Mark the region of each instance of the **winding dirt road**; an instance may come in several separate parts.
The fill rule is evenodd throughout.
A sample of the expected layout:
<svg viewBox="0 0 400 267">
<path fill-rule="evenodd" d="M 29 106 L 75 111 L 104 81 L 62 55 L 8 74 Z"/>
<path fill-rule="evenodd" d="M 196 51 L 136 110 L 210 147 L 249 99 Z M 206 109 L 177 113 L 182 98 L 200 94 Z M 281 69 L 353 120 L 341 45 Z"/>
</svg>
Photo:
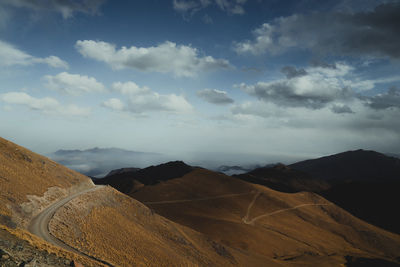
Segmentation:
<svg viewBox="0 0 400 267">
<path fill-rule="evenodd" d="M 243 219 L 242 219 L 244 223 L 252 225 L 254 225 L 255 221 L 256 221 L 262 218 L 271 216 L 276 214 L 293 210 L 298 209 L 302 207 L 309 206 L 324 206 L 333 205 L 329 203 L 324 203 L 320 204 L 316 203 L 310 203 L 308 204 L 302 204 L 294 207 L 278 210 L 258 216 L 250 220 L 249 219 L 247 214 Z M 249 213 L 249 210 L 248 211 Z"/>
<path fill-rule="evenodd" d="M 252 190 L 251 192 L 243 193 L 229 194 L 216 196 L 208 197 L 193 199 L 172 200 L 161 201 L 147 202 L 141 202 L 144 204 L 169 204 L 182 203 L 198 201 L 204 201 L 217 199 L 226 198 L 236 197 L 239 196 L 251 194 L 254 192 Z"/>
<path fill-rule="evenodd" d="M 70 201 L 75 198 L 81 195 L 85 194 L 89 192 L 95 191 L 103 187 L 103 185 L 96 185 L 95 187 L 78 192 L 56 202 L 51 205 L 45 209 L 33 218 L 30 223 L 28 227 L 28 231 L 37 236 L 54 245 L 72 252 L 99 262 L 108 266 L 113 266 L 108 263 L 96 258 L 83 253 L 76 249 L 68 245 L 62 241 L 51 234 L 49 230 L 49 223 L 52 218 L 57 210 Z"/>
</svg>

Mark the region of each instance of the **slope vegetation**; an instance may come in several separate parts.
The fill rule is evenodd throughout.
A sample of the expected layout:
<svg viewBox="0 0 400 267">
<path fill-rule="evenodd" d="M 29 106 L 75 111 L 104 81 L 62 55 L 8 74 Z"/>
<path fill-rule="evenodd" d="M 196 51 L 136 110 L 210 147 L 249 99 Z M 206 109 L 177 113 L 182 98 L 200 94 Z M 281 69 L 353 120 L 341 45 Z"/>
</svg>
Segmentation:
<svg viewBox="0 0 400 267">
<path fill-rule="evenodd" d="M 46 266 L 43 262 L 43 255 L 52 254 L 47 264 L 51 266 L 58 265 L 62 266 L 73 260 L 77 260 L 87 266 L 135 266 L 139 265 L 154 266 L 216 266 L 245 265 L 261 265 L 262 261 L 258 258 L 253 259 L 242 253 L 227 247 L 198 232 L 170 221 L 158 215 L 139 202 L 109 187 L 98 187 L 94 191 L 94 186 L 90 179 L 66 168 L 48 159 L 5 140 L 0 139 L 0 183 L 1 187 L 0 234 L 8 239 L 0 243 L 2 258 L 7 265 L 16 263 Z M 23 229 L 42 214 L 48 215 L 39 224 L 40 232 L 50 232 L 52 237 L 44 240 Z M 23 243 L 29 243 L 29 262 L 25 260 L 27 256 L 18 254 L 19 249 L 13 247 L 13 239 Z M 165 179 L 163 171 L 160 177 L 150 179 Z M 267 264 L 274 266 L 274 260 L 269 260 Z M 175 176 L 176 172 L 166 173 Z M 148 173 L 153 174 L 151 167 Z M 58 241 L 52 242 L 55 237 Z"/>
<path fill-rule="evenodd" d="M 139 202 L 121 193 L 110 187 L 105 187 L 74 199 L 57 211 L 50 223 L 50 229 L 53 234 L 69 245 L 88 255 L 98 258 L 117 266 L 192 266 L 196 265 L 205 266 L 223 266 L 240 265 L 244 266 L 248 263 L 254 266 L 260 266 L 265 263 L 271 266 L 277 265 L 272 259 L 268 260 L 257 258 L 252 258 L 245 254 L 218 243 L 198 232 L 170 221 L 156 214 L 151 210 Z"/>
<path fill-rule="evenodd" d="M 32 152 L 7 140 L 0 138 L 0 186 L 1 190 L 0 197 L 0 224 L 26 226 L 28 221 L 43 208 L 49 205 L 53 202 L 79 189 L 94 187 L 93 183 L 87 177 L 69 169 L 47 158 Z"/>
<path fill-rule="evenodd" d="M 131 196 L 139 200 L 161 215 L 167 218 L 205 234 L 211 238 L 254 258 L 261 257 L 269 260 L 273 259 L 284 265 L 293 264 L 335 266 L 346 262 L 346 256 L 356 257 L 375 258 L 391 261 L 395 261 L 400 254 L 400 236 L 377 228 L 360 220 L 323 198 L 313 193 L 302 192 L 291 194 L 275 191 L 263 186 L 251 184 L 225 175 L 198 168 L 182 177 L 143 187 L 137 191 L 130 192 Z"/>
</svg>

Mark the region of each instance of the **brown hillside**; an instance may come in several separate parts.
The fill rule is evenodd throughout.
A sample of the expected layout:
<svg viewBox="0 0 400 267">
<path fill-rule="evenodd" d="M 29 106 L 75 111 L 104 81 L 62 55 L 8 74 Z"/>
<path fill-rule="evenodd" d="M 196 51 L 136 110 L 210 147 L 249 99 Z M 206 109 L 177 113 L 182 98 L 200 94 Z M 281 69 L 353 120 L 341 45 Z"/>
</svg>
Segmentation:
<svg viewBox="0 0 400 267">
<path fill-rule="evenodd" d="M 64 196 L 79 187 L 90 187 L 94 185 L 88 178 L 57 163 L 45 157 L 32 152 L 0 137 L 0 186 L 1 190 L 0 199 L 0 224 L 17 224 L 25 227 L 25 222 L 44 207 L 59 198 Z"/>
<path fill-rule="evenodd" d="M 144 203 L 161 215 L 205 234 L 213 239 L 253 257 L 261 257 L 278 260 L 283 264 L 294 264 L 334 266 L 346 262 L 345 257 L 349 255 L 353 257 L 379 258 L 392 261 L 400 256 L 400 236 L 390 233 L 368 224 L 360 220 L 316 194 L 303 192 L 292 194 L 275 191 L 263 186 L 255 185 L 221 174 L 202 169 L 198 169 L 182 177 L 170 180 L 151 186 L 146 186 L 136 192 L 131 192 L 131 196 Z"/>
<path fill-rule="evenodd" d="M 265 264 L 272 267 L 277 265 L 273 259 L 267 259 L 259 256 L 253 257 L 241 252 L 222 245 L 189 228 L 174 223 L 158 215 L 139 202 L 121 193 L 110 187 L 106 187 L 79 197 L 71 201 L 57 212 L 51 222 L 51 232 L 68 244 L 87 254 L 106 261 L 114 265 L 121 266 L 225 266 L 237 265 L 244 266 L 249 265 L 254 266 L 261 266 Z"/>
</svg>

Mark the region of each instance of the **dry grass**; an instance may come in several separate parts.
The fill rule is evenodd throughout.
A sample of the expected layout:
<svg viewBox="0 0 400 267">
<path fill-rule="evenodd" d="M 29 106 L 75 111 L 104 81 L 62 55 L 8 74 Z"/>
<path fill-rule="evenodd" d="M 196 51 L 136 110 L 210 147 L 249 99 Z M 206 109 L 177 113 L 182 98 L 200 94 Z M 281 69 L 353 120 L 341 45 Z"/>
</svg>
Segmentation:
<svg viewBox="0 0 400 267">
<path fill-rule="evenodd" d="M 9 233 L 15 237 L 21 240 L 27 241 L 33 247 L 40 251 L 44 251 L 49 254 L 53 254 L 59 257 L 67 259 L 76 261 L 81 263 L 88 267 L 91 266 L 95 267 L 99 266 L 99 263 L 87 258 L 68 251 L 58 247 L 54 246 L 23 229 L 12 229 L 7 227 L 3 225 L 0 225 L 0 229 L 7 231 Z"/>
<path fill-rule="evenodd" d="M 63 166 L 45 157 L 39 155 L 4 139 L 0 138 L 0 186 L 1 190 L 0 199 L 0 215 L 11 217 L 19 224 L 23 225 L 22 218 L 31 216 L 44 206 L 58 198 L 68 194 L 67 188 L 84 184 L 90 186 L 91 181 L 86 177 Z"/>
<path fill-rule="evenodd" d="M 144 205 L 118 192 L 110 187 L 106 187 L 79 197 L 71 201 L 57 212 L 51 222 L 51 232 L 70 245 L 92 256 L 120 266 L 191 266 L 195 265 L 208 266 L 224 266 L 235 265 L 250 259 L 242 253 L 238 253 L 211 240 L 203 235 L 188 228 L 174 223 L 154 213 Z M 256 257 L 253 261 L 261 264 L 261 260 Z M 268 262 L 265 258 L 262 262 Z"/>
<path fill-rule="evenodd" d="M 189 202 L 157 204 L 147 204 L 162 216 L 200 232 L 226 245 L 240 250 L 254 257 L 258 255 L 278 260 L 284 265 L 293 263 L 306 265 L 319 264 L 336 266 L 345 262 L 344 256 L 351 255 L 393 260 L 400 255 L 400 236 L 390 233 L 361 221 L 333 204 L 325 206 L 308 206 L 260 218 L 251 225 L 245 224 L 242 219 L 246 215 L 249 205 L 255 197 L 256 192 L 260 192 L 249 213 L 249 219 L 279 210 L 293 207 L 307 203 L 330 203 L 316 194 L 303 192 L 294 194 L 278 192 L 262 186 L 255 185 L 207 170 L 198 169 L 180 178 L 174 179 L 152 186 L 147 186 L 135 193 L 130 195 L 142 202 L 167 201 L 182 199 L 195 199 L 228 194 L 249 192 L 249 194 L 240 196 Z"/>
</svg>

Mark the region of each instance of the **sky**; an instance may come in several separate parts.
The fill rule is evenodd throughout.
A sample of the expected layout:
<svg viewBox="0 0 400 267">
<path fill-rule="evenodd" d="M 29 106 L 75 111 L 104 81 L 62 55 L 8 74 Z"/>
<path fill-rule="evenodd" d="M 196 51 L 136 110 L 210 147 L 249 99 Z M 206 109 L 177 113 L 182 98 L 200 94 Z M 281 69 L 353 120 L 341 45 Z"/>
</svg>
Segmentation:
<svg viewBox="0 0 400 267">
<path fill-rule="evenodd" d="M 60 149 L 87 149 L 95 147 L 113 147 L 137 151 L 162 153 L 176 159 L 228 163 L 292 162 L 299 159 L 321 156 L 356 149 L 369 149 L 387 153 L 400 153 L 400 1 L 379 0 L 175 0 L 118 1 L 103 0 L 1 0 L 0 5 L 0 136 L 42 154 L 47 154 Z"/>
</svg>

